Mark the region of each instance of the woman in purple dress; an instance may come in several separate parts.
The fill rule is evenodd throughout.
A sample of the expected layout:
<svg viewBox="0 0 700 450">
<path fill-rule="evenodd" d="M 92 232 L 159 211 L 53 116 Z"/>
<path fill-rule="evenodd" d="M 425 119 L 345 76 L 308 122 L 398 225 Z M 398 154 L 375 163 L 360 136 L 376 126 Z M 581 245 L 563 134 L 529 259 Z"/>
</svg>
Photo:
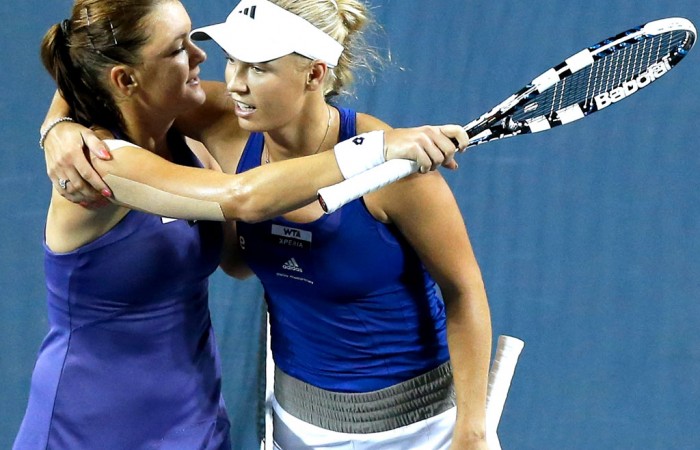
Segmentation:
<svg viewBox="0 0 700 450">
<path fill-rule="evenodd" d="M 268 218 L 312 201 L 319 188 L 341 181 L 343 169 L 334 156 L 344 149 L 268 166 L 242 175 L 222 174 L 209 154 L 193 151 L 173 124 L 177 116 L 204 104 L 206 94 L 199 83 L 199 65 L 206 56 L 189 38 L 191 22 L 183 6 L 178 0 L 76 0 L 70 18 L 50 28 L 42 43 L 42 60 L 69 106 L 69 115 L 53 120 L 42 129 L 40 146 L 54 127 L 72 122 L 94 125 L 100 137 L 108 139 L 113 152 L 111 160 L 95 162 L 95 167 L 111 188 L 111 203 L 90 210 L 61 197 L 71 186 L 68 178 L 56 179 L 47 216 L 44 245 L 48 311 L 50 329 L 41 347 L 33 374 L 27 410 L 14 445 L 15 450 L 52 449 L 90 450 L 185 449 L 229 449 L 229 425 L 221 391 L 220 363 L 208 308 L 207 279 L 219 264 L 224 234 L 221 221 L 243 219 L 255 221 Z M 386 150 L 383 145 L 355 152 L 364 162 L 353 167 L 369 166 L 385 158 L 406 156 L 427 161 L 427 154 L 408 143 L 425 136 L 426 129 L 387 133 Z M 453 149 L 441 141 L 448 159 Z M 436 126 L 427 132 L 441 134 Z"/>
</svg>

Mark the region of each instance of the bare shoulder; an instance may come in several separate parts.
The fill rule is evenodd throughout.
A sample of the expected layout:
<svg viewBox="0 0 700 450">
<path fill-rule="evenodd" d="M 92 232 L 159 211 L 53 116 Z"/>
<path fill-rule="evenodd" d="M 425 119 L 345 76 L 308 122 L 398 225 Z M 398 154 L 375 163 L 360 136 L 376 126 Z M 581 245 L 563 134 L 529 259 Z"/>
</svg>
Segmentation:
<svg viewBox="0 0 700 450">
<path fill-rule="evenodd" d="M 358 134 L 376 130 L 388 130 L 392 128 L 392 127 L 380 119 L 368 114 L 357 112 L 357 121 L 356 126 Z"/>
</svg>

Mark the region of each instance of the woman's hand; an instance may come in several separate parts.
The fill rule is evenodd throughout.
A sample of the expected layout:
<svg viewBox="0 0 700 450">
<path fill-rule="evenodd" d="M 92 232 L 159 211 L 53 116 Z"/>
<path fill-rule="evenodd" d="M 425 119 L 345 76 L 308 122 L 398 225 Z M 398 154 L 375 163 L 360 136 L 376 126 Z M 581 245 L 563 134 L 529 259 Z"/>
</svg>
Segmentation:
<svg viewBox="0 0 700 450">
<path fill-rule="evenodd" d="M 437 169 L 441 165 L 449 169 L 456 169 L 458 165 L 454 158 L 455 153 L 466 148 L 469 140 L 468 136 L 463 127 L 456 125 L 443 125 L 441 126 L 423 126 L 415 128 L 395 129 L 385 131 L 385 151 L 386 159 L 408 159 L 416 161 L 419 165 L 422 173 Z M 455 140 L 460 146 L 455 146 Z"/>
<path fill-rule="evenodd" d="M 47 173 L 54 187 L 60 195 L 72 202 L 88 207 L 100 207 L 108 202 L 107 197 L 111 197 L 111 191 L 89 162 L 88 152 L 101 159 L 111 159 L 110 153 L 94 131 L 77 123 L 65 122 L 54 127 L 47 136 L 44 146 Z"/>
</svg>

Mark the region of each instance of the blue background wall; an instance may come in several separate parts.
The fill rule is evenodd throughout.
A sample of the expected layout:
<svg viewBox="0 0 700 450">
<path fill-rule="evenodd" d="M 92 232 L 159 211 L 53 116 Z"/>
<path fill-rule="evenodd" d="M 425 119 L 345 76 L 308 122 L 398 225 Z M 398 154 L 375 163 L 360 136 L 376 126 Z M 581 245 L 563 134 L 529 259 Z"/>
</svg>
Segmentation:
<svg viewBox="0 0 700 450">
<path fill-rule="evenodd" d="M 513 334 L 527 341 L 499 430 L 504 449 L 695 449 L 700 445 L 700 378 L 700 281 L 700 191 L 697 125 L 700 114 L 700 50 L 696 50 L 668 76 L 635 97 L 586 120 L 547 133 L 502 141 L 475 149 L 460 157 L 461 171 L 447 175 L 460 203 L 483 271 L 492 308 L 494 334 Z M 526 2 L 373 0 L 373 11 L 384 28 L 378 44 L 391 49 L 393 61 L 372 84 L 361 84 L 350 104 L 399 126 L 449 122 L 464 123 L 477 116 L 547 68 L 584 47 L 637 24 L 662 17 L 685 16 L 700 26 L 700 4 L 695 0 L 590 0 L 583 2 L 532 0 Z M 66 16 L 70 1 L 0 2 L 2 80 L 0 91 L 0 253 L 4 261 L 0 277 L 4 301 L 0 324 L 0 448 L 9 448 L 23 414 L 34 357 L 46 328 L 41 239 L 50 186 L 37 142 L 38 128 L 54 87 L 37 59 L 39 42 L 46 28 Z M 260 308 L 257 282 L 234 283 L 218 273 L 212 284 L 214 319 L 224 356 L 226 397 L 236 429 L 236 449 L 255 449 Z M 196 26 L 222 20 L 235 3 L 221 0 L 184 1 Z M 211 57 L 204 67 L 205 77 L 222 79 L 223 60 L 218 49 L 205 45 Z"/>
</svg>

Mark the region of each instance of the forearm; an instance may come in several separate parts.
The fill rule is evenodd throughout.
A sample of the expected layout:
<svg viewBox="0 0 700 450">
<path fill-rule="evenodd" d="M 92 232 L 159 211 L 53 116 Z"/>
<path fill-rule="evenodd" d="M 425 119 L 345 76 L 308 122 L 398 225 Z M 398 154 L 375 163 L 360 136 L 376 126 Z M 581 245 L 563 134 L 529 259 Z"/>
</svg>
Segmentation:
<svg viewBox="0 0 700 450">
<path fill-rule="evenodd" d="M 237 175 L 238 178 L 230 190 L 231 196 L 224 213 L 227 219 L 237 219 L 249 222 L 256 222 L 273 217 L 309 204 L 317 199 L 317 193 L 320 188 L 341 182 L 344 178 L 339 168 L 333 151 L 328 151 L 304 158 L 297 158 L 261 166 Z"/>
<path fill-rule="evenodd" d="M 254 274 L 246 263 L 242 252 L 243 244 L 239 243 L 235 221 L 223 224 L 224 234 L 224 244 L 222 248 L 222 255 L 220 264 L 220 268 L 229 276 L 239 279 L 246 279 Z"/>
<path fill-rule="evenodd" d="M 457 400 L 458 425 L 455 434 L 464 433 L 469 441 L 484 434 L 485 401 L 490 357 L 491 334 L 490 319 L 486 294 L 480 271 L 471 246 L 463 219 L 453 195 L 444 179 L 438 173 L 431 175 L 412 176 L 382 189 L 367 198 L 368 206 L 375 216 L 395 224 L 420 257 L 423 263 L 439 286 L 445 303 L 447 318 L 447 336 L 454 376 Z"/>
<path fill-rule="evenodd" d="M 112 161 L 92 160 L 95 167 L 114 192 L 116 201 L 133 208 L 163 214 L 152 209 L 155 203 L 163 210 L 165 203 L 173 208 L 172 217 L 191 219 L 196 217 L 184 215 L 189 207 L 200 207 L 217 220 L 240 220 L 248 222 L 258 222 L 304 206 L 316 200 L 319 189 L 339 182 L 385 161 L 385 154 L 400 157 L 406 156 L 430 161 L 419 142 L 437 131 L 433 128 L 424 127 L 420 129 L 392 130 L 394 144 L 385 142 L 383 132 L 364 133 L 361 138 L 344 141 L 336 145 L 333 150 L 302 158 L 297 158 L 263 165 L 242 173 L 229 175 L 215 172 L 203 172 L 199 169 L 184 168 L 168 162 L 150 152 L 123 141 L 111 141 L 114 150 L 121 149 Z M 160 200 L 147 206 L 141 204 L 157 196 Z M 189 205 L 180 209 L 179 201 L 186 201 Z"/>
<path fill-rule="evenodd" d="M 227 174 L 215 171 L 182 166 L 170 162 L 146 150 L 129 145 L 119 146 L 122 141 L 108 141 L 114 152 L 113 160 L 106 161 L 93 158 L 95 167 L 113 191 L 113 201 L 130 208 L 174 218 L 210 220 L 239 220 L 255 222 L 270 218 L 310 203 L 316 199 L 317 192 L 320 187 L 342 181 L 342 176 L 332 151 L 305 158 L 299 158 L 267 165 L 238 174 Z"/>
<path fill-rule="evenodd" d="M 393 153 L 391 149 L 385 150 L 386 145 L 384 132 L 375 131 L 362 134 L 362 138 L 347 140 L 335 145 L 333 151 L 325 151 L 315 155 L 287 160 L 271 164 L 266 164 L 238 175 L 240 179 L 239 184 L 232 192 L 234 201 L 229 202 L 239 209 L 237 218 L 249 222 L 260 221 L 304 206 L 316 200 L 319 189 L 341 182 L 385 161 L 385 153 Z M 397 145 L 399 150 L 394 156 L 401 155 L 407 148 L 403 145 Z M 231 218 L 225 211 L 226 219 Z M 414 152 L 417 157 L 421 152 Z"/>
<path fill-rule="evenodd" d="M 445 299 L 447 314 L 447 334 L 451 361 L 453 368 L 457 407 L 457 423 L 455 432 L 461 439 L 480 438 L 485 432 L 485 408 L 492 335 L 490 316 L 485 291 L 478 282 L 469 292 L 456 294 L 452 297 L 448 294 Z"/>
</svg>

